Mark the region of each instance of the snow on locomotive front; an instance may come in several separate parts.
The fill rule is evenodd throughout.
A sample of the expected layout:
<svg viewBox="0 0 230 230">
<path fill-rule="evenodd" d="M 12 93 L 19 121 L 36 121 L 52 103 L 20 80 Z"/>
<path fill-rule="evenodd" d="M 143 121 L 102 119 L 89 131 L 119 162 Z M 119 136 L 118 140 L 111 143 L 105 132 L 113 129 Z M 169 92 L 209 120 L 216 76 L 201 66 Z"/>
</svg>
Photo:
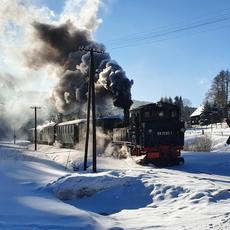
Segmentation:
<svg viewBox="0 0 230 230">
<path fill-rule="evenodd" d="M 184 163 L 184 160 L 181 156 L 181 150 L 183 149 L 184 141 L 184 124 L 181 120 L 180 110 L 178 106 L 173 104 L 161 102 L 144 105 L 130 111 L 129 125 L 126 127 L 114 129 L 113 134 L 113 142 L 116 144 L 125 144 L 129 147 L 131 155 L 139 156 L 144 155 L 144 157 L 140 163 L 144 164 L 152 163 L 158 166 L 170 165 Z"/>
</svg>

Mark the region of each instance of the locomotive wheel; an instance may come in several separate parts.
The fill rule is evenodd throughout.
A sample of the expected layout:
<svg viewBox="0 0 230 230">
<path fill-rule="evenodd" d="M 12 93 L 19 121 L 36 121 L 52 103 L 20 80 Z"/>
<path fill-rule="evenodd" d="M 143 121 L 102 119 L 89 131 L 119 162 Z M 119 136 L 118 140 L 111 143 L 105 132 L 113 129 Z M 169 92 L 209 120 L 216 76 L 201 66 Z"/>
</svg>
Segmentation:
<svg viewBox="0 0 230 230">
<path fill-rule="evenodd" d="M 184 158 L 183 157 L 179 157 L 177 160 L 177 164 L 179 165 L 183 165 L 184 163 Z"/>
</svg>

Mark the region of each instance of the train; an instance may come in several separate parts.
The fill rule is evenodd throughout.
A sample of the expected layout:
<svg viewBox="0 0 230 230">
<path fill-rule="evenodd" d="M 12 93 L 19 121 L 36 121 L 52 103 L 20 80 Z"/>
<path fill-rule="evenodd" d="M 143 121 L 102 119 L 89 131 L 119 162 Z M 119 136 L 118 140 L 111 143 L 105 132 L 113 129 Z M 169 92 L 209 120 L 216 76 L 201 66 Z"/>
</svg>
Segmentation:
<svg viewBox="0 0 230 230">
<path fill-rule="evenodd" d="M 105 139 L 104 144 L 106 147 L 110 142 L 113 146 L 120 147 L 126 145 L 131 156 L 142 156 L 140 164 L 145 165 L 151 163 L 157 166 L 162 166 L 184 164 L 184 158 L 180 155 L 184 145 L 184 134 L 185 130 L 184 123 L 181 119 L 180 109 L 177 105 L 165 102 L 156 102 L 143 105 L 129 111 L 128 116 L 121 117 L 119 116 L 112 116 L 97 118 L 96 123 L 97 128 L 104 134 Z M 56 141 L 65 146 L 72 147 L 77 145 L 81 142 L 85 140 L 86 119 L 80 119 L 76 120 L 57 123 L 52 122 L 37 128 L 37 142 L 39 143 L 53 145 Z M 34 141 L 34 129 L 30 129 L 29 140 Z"/>
<path fill-rule="evenodd" d="M 56 123 L 55 122 L 51 122 L 38 126 L 37 127 L 37 143 L 41 144 L 45 144 L 52 145 L 56 142 L 60 144 L 63 147 L 70 147 L 68 148 L 74 147 L 81 143 L 85 140 L 86 132 L 86 125 L 87 119 L 76 119 L 68 121 Z M 122 117 L 118 116 L 111 116 L 107 117 L 101 117 L 96 119 L 96 123 L 97 131 L 103 134 L 102 137 L 111 140 L 112 138 L 112 133 L 113 129 L 117 127 L 121 127 L 123 121 Z M 36 129 L 32 128 L 28 130 L 28 140 L 33 143 L 35 139 L 35 130 Z"/>
</svg>

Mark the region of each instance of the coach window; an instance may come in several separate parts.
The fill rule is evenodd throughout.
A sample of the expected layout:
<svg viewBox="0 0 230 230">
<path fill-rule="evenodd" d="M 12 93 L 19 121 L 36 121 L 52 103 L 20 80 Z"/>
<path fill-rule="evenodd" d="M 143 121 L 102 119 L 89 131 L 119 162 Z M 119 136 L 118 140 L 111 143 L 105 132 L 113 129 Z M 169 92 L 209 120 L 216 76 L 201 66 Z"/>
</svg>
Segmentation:
<svg viewBox="0 0 230 230">
<path fill-rule="evenodd" d="M 136 123 L 137 121 L 137 115 L 135 113 L 133 116 L 133 123 Z"/>
<path fill-rule="evenodd" d="M 158 115 L 160 116 L 158 117 L 163 117 L 164 116 L 164 112 L 163 111 L 159 111 Z"/>
<path fill-rule="evenodd" d="M 134 122 L 135 115 L 132 113 L 130 118 L 131 122 Z"/>
<path fill-rule="evenodd" d="M 172 111 L 171 113 L 171 117 L 174 118 L 178 117 L 177 116 L 177 112 L 176 111 Z"/>
</svg>

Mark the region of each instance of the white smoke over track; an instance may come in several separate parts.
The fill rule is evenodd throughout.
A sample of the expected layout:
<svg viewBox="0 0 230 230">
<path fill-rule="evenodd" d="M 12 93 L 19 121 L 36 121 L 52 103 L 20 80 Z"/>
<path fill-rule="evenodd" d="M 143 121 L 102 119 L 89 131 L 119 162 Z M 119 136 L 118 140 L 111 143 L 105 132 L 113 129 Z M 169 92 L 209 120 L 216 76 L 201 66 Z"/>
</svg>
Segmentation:
<svg viewBox="0 0 230 230">
<path fill-rule="evenodd" d="M 93 33 L 103 21 L 97 16 L 102 3 L 100 0 L 71 0 L 63 1 L 63 8 L 61 13 L 57 14 L 46 6 L 36 5 L 36 1 L 24 0 L 13 0 L 15 1 L 2 0 L 0 10 L 0 47 L 2 51 L 0 58 L 0 64 L 5 68 L 4 72 L 9 71 L 14 77 L 12 84 L 16 85 L 18 90 L 30 90 L 30 86 L 34 89 L 48 85 L 49 79 L 56 81 L 56 86 L 53 87 L 52 99 L 57 111 L 66 114 L 76 113 L 74 114 L 84 115 L 84 109 L 87 98 L 88 76 L 90 57 L 89 53 L 82 51 L 78 51 L 80 47 L 92 48 L 104 51 L 104 54 L 95 54 L 95 69 L 98 71 L 95 77 L 96 87 L 96 97 L 98 112 L 100 114 L 106 113 L 111 105 L 125 109 L 129 109 L 132 103 L 131 96 L 131 88 L 133 81 L 129 80 L 119 64 L 112 60 L 110 56 L 106 51 L 105 46 L 93 40 Z M 20 111 L 13 111 L 17 117 Z M 2 100 L 8 100 L 5 96 Z M 3 104 L 7 105 L 6 101 Z"/>
</svg>

